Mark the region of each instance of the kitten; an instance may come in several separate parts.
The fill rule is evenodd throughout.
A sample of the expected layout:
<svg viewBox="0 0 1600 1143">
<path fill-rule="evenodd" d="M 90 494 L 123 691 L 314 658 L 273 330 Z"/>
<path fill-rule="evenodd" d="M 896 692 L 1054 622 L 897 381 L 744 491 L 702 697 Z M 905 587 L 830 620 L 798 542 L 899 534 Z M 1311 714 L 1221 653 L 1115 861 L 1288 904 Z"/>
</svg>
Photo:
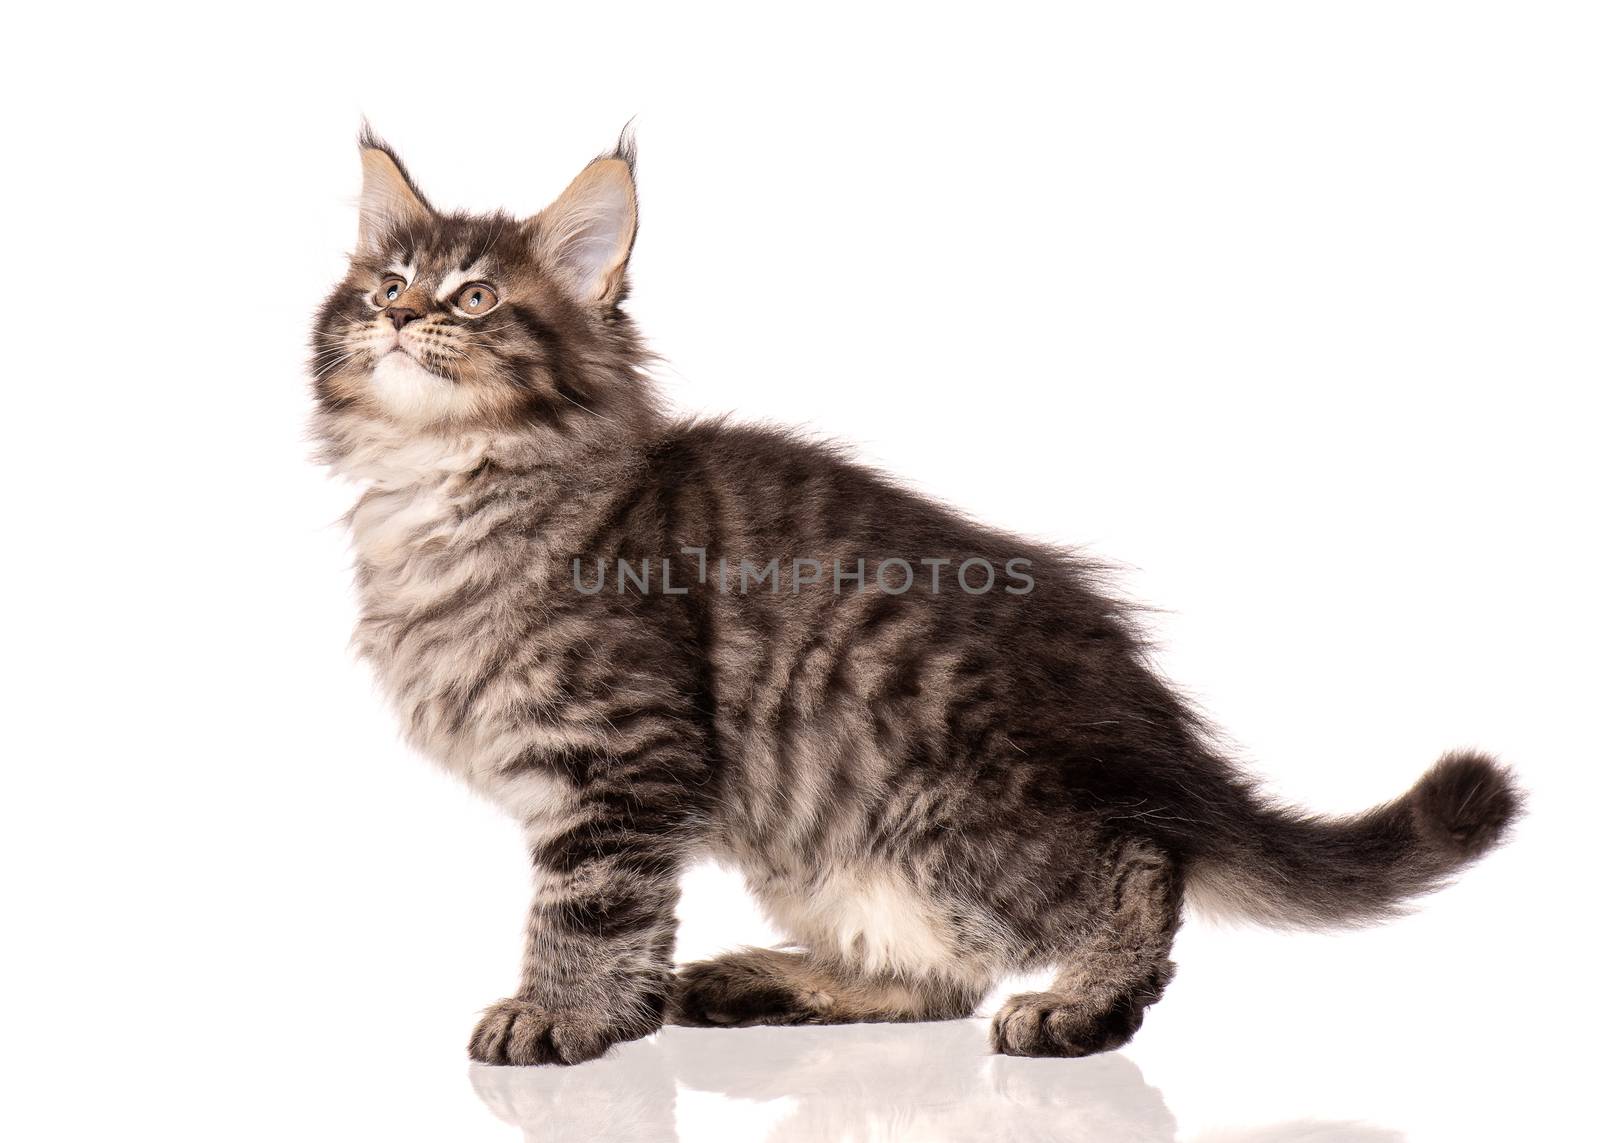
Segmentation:
<svg viewBox="0 0 1600 1143">
<path fill-rule="evenodd" d="M 644 369 L 648 357 L 622 305 L 637 219 L 631 142 L 589 164 L 553 204 L 531 219 L 442 212 L 427 202 L 391 148 L 364 134 L 358 248 L 315 321 L 315 429 L 327 464 L 367 485 L 351 515 L 361 606 L 357 639 L 418 748 L 501 805 L 523 825 L 537 878 L 517 993 L 487 1009 L 469 1043 L 473 1059 L 496 1064 L 580 1063 L 672 1021 L 715 1026 L 938 1020 L 968 1016 L 1000 975 L 1047 966 L 1058 973 L 1047 990 L 1011 997 L 992 1022 L 992 1047 L 1015 1056 L 1082 1056 L 1126 1043 L 1173 975 L 1170 947 L 1185 904 L 1278 926 L 1341 926 L 1389 917 L 1496 844 L 1521 807 L 1508 772 L 1480 753 L 1448 754 L 1400 799 L 1347 819 L 1312 816 L 1275 805 L 1210 742 L 1199 718 L 1152 670 L 1134 626 L 1077 557 L 977 525 L 820 445 L 774 429 L 667 419 Z M 674 909 L 679 871 L 700 856 L 735 865 L 792 948 L 742 951 L 674 970 Z"/>
</svg>

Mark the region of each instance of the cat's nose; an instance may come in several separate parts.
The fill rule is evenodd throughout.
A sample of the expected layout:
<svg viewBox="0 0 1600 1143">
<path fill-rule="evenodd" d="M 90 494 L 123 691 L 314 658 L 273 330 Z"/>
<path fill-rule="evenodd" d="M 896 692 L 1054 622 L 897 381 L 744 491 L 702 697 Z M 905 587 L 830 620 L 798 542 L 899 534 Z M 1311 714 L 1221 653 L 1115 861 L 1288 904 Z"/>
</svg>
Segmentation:
<svg viewBox="0 0 1600 1143">
<path fill-rule="evenodd" d="M 391 308 L 386 311 L 394 327 L 398 331 L 410 322 L 421 316 L 418 311 L 406 308 Z"/>
</svg>

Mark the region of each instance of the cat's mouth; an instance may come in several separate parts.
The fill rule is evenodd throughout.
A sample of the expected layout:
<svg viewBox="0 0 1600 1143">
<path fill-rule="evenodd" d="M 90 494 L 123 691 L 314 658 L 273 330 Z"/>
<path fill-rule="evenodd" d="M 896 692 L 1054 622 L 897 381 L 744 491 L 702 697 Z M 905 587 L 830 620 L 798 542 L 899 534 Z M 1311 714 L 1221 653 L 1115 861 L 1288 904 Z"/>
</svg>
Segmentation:
<svg viewBox="0 0 1600 1143">
<path fill-rule="evenodd" d="M 380 362 L 397 356 L 407 360 L 418 367 L 424 367 L 422 358 L 409 347 L 397 340 L 386 349 L 379 352 L 376 359 Z"/>
<path fill-rule="evenodd" d="M 370 350 L 373 354 L 374 362 L 384 360 L 399 351 L 409 357 L 414 357 L 404 344 L 399 331 L 390 329 L 385 325 L 379 327 L 375 335 L 375 344 L 370 344 Z M 382 344 L 386 339 L 387 345 Z"/>
</svg>

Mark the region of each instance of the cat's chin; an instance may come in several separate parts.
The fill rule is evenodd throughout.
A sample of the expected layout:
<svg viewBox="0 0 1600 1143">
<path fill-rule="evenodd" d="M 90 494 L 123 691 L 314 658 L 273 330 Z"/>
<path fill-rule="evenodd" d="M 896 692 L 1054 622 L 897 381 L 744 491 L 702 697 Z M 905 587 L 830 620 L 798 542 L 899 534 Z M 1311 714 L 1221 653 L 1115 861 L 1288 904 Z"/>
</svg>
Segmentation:
<svg viewBox="0 0 1600 1143">
<path fill-rule="evenodd" d="M 380 358 L 372 370 L 371 379 L 372 394 L 384 411 L 399 420 L 419 424 L 441 420 L 459 412 L 462 395 L 455 383 L 427 369 L 403 351 L 392 351 Z"/>
</svg>

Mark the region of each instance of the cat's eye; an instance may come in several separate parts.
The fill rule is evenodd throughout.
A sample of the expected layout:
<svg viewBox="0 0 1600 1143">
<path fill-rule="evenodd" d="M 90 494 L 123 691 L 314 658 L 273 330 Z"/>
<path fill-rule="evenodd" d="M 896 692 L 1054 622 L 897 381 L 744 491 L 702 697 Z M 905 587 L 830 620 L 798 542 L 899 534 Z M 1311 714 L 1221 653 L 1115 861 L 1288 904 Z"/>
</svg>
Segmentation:
<svg viewBox="0 0 1600 1143">
<path fill-rule="evenodd" d="M 481 284 L 474 284 L 463 288 L 458 294 L 455 300 L 456 307 L 464 313 L 473 316 L 487 313 L 497 305 L 499 300 L 493 290 Z"/>
<path fill-rule="evenodd" d="M 373 296 L 373 300 L 379 307 L 385 307 L 397 300 L 407 287 L 407 283 L 401 277 L 391 275 L 385 277 L 380 283 L 377 293 Z"/>
</svg>

